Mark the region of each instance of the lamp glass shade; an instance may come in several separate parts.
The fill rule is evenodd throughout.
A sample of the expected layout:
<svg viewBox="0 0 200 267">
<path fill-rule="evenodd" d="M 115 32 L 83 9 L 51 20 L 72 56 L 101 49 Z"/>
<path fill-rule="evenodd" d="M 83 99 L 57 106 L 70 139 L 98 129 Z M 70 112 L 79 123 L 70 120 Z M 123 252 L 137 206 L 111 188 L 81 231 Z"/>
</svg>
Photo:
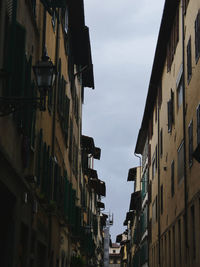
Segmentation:
<svg viewBox="0 0 200 267">
<path fill-rule="evenodd" d="M 48 89 L 52 87 L 52 84 L 55 73 L 55 67 L 51 61 L 39 61 L 36 66 L 33 67 L 33 69 L 36 79 L 37 85 L 40 90 L 44 89 Z"/>
</svg>

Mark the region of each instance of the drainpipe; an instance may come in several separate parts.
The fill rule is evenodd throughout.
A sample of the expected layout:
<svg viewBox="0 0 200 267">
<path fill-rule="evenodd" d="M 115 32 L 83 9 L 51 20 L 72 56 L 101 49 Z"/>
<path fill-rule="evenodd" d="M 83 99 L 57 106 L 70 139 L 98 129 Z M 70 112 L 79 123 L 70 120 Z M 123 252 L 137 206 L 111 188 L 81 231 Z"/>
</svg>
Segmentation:
<svg viewBox="0 0 200 267">
<path fill-rule="evenodd" d="M 52 157 L 56 156 L 55 155 L 55 137 L 56 121 L 56 117 L 57 99 L 57 95 L 58 81 L 58 77 L 56 74 L 55 79 L 55 86 L 53 98 L 53 116 L 52 133 Z M 56 41 L 55 58 L 55 63 L 56 71 L 58 70 L 58 66 L 59 52 L 59 48 L 60 30 L 60 11 L 58 8 L 57 17 L 57 22 Z"/>
<path fill-rule="evenodd" d="M 157 152 L 157 159 L 158 177 L 158 262 L 160 267 L 161 265 L 161 257 L 160 240 L 161 231 L 160 220 L 160 216 L 161 212 L 160 207 L 161 209 L 160 201 L 161 203 L 160 196 L 161 198 L 160 191 L 160 117 L 159 106 L 157 103 L 157 133 L 158 137 Z"/>
<path fill-rule="evenodd" d="M 46 9 L 44 6 L 43 9 L 44 7 L 43 12 L 43 25 L 42 40 L 42 59 L 45 59 L 46 53 Z"/>
<path fill-rule="evenodd" d="M 54 160 L 55 157 L 55 136 L 56 118 L 56 112 L 57 94 L 57 88 L 58 86 L 57 75 L 55 75 L 55 84 L 53 102 L 53 112 L 52 135 L 52 146 L 51 155 Z M 57 16 L 57 21 L 56 38 L 55 57 L 55 62 L 56 72 L 58 68 L 59 49 L 60 30 L 60 9 L 58 9 Z M 53 264 L 51 261 L 53 260 L 51 251 L 52 245 L 52 216 L 53 215 L 49 214 L 49 249 L 50 267 L 52 263 Z"/>
<path fill-rule="evenodd" d="M 185 243 L 186 251 L 185 255 L 186 259 L 186 266 L 187 264 L 187 259 L 188 259 L 187 255 L 189 246 L 188 245 L 188 214 L 187 205 L 188 199 L 187 201 L 188 196 L 187 191 L 187 172 L 186 153 L 186 111 L 185 105 L 186 107 L 185 92 L 185 53 L 184 55 L 185 50 L 185 46 L 184 39 L 185 41 L 184 28 L 184 12 L 183 7 L 184 5 L 183 0 L 181 1 L 182 9 L 182 55 L 183 73 L 183 115 L 183 134 L 184 144 L 183 142 L 184 148 L 184 195 L 185 213 L 184 219 L 185 223 Z"/>
</svg>

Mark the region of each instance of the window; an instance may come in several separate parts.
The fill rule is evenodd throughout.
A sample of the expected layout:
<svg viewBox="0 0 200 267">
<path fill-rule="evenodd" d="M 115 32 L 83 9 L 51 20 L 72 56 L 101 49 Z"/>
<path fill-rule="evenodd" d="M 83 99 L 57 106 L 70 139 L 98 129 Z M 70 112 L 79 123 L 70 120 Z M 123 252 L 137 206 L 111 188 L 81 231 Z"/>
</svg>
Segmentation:
<svg viewBox="0 0 200 267">
<path fill-rule="evenodd" d="M 174 122 L 174 94 L 172 90 L 171 91 L 171 97 L 169 101 L 167 102 L 168 116 L 168 132 L 171 132 L 172 130 L 172 125 Z"/>
<path fill-rule="evenodd" d="M 191 168 L 193 161 L 193 122 L 191 121 L 188 128 L 189 142 L 189 165 Z"/>
<path fill-rule="evenodd" d="M 66 8 L 65 12 L 65 16 L 64 27 L 66 34 L 68 33 L 69 22 L 68 21 L 69 16 L 68 13 L 68 9 Z"/>
<path fill-rule="evenodd" d="M 183 0 L 183 8 L 185 14 L 187 9 L 187 8 L 189 1 L 190 0 Z"/>
<path fill-rule="evenodd" d="M 152 223 L 155 224 L 153 223 L 157 222 L 157 195 L 152 205 Z"/>
<path fill-rule="evenodd" d="M 198 61 L 200 54 L 200 11 L 199 11 L 196 18 L 195 23 L 195 56 L 196 62 Z"/>
<path fill-rule="evenodd" d="M 162 99 L 162 85 L 161 82 L 158 88 L 158 107 L 160 108 L 161 107 Z"/>
<path fill-rule="evenodd" d="M 178 182 L 180 182 L 184 177 L 184 140 L 179 147 L 178 152 Z"/>
<path fill-rule="evenodd" d="M 190 38 L 187 45 L 187 80 L 189 84 L 192 74 L 192 65 L 191 50 L 191 36 Z"/>
<path fill-rule="evenodd" d="M 149 122 L 149 132 L 148 130 L 149 141 L 152 137 L 153 133 L 153 116 L 152 114 L 151 120 Z"/>
<path fill-rule="evenodd" d="M 163 131 L 161 128 L 160 135 L 160 155 L 162 158 L 163 150 Z"/>
<path fill-rule="evenodd" d="M 183 101 L 183 80 L 182 77 L 177 88 L 177 105 L 179 109 L 181 105 L 182 105 Z"/>
<path fill-rule="evenodd" d="M 200 104 L 197 109 L 197 145 L 200 144 Z"/>
<path fill-rule="evenodd" d="M 191 222 L 192 238 L 192 247 L 193 257 L 195 260 L 196 256 L 196 245 L 195 230 L 195 213 L 194 204 L 191 208 Z"/>
<path fill-rule="evenodd" d="M 173 198 L 174 194 L 174 161 L 172 161 L 171 166 L 171 195 Z"/>
<path fill-rule="evenodd" d="M 56 14 L 54 9 L 52 16 L 51 22 L 52 22 L 53 31 L 55 32 L 56 26 Z"/>
<path fill-rule="evenodd" d="M 152 180 L 154 178 L 156 171 L 156 161 L 155 152 L 152 159 Z"/>
<path fill-rule="evenodd" d="M 163 214 L 163 185 L 161 185 L 160 193 L 161 195 L 161 200 L 160 198 L 161 202 L 161 214 Z"/>
</svg>

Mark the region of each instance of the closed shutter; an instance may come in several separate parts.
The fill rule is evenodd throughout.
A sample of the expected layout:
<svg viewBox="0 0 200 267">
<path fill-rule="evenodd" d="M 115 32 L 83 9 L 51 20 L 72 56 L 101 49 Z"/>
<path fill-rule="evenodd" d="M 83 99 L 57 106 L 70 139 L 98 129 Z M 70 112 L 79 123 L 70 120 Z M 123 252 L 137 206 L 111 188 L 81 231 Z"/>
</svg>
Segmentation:
<svg viewBox="0 0 200 267">
<path fill-rule="evenodd" d="M 151 144 L 149 144 L 148 147 L 148 164 L 150 167 L 151 163 Z"/>
<path fill-rule="evenodd" d="M 167 107 L 168 121 L 168 132 L 171 132 L 172 130 L 172 103 L 171 98 L 167 103 Z"/>
<path fill-rule="evenodd" d="M 65 218 L 67 218 L 69 214 L 69 183 L 67 175 L 67 173 L 65 170 L 64 173 L 65 186 L 64 197 L 64 214 Z"/>
<path fill-rule="evenodd" d="M 68 145 L 68 139 L 69 123 L 69 118 L 70 104 L 70 100 L 66 95 L 65 97 L 65 105 L 64 120 L 64 134 L 66 146 Z"/>
<path fill-rule="evenodd" d="M 15 65 L 14 67 L 15 62 L 16 46 L 16 20 L 17 4 L 17 0 L 7 0 L 6 3 L 6 14 L 7 19 L 6 23 L 10 24 L 9 25 L 5 30 L 7 30 L 6 34 L 6 38 L 5 43 L 6 41 L 5 54 L 6 54 L 5 59 L 5 67 L 6 71 L 10 74 L 9 78 L 7 81 L 7 86 L 5 86 L 5 89 L 3 93 L 5 96 L 11 96 L 13 83 L 12 78 L 12 76 L 15 70 Z"/>
<path fill-rule="evenodd" d="M 57 202 L 58 188 L 58 165 L 59 164 L 55 163 L 54 170 L 54 182 L 53 195 L 53 199 L 56 203 Z"/>
<path fill-rule="evenodd" d="M 12 95 L 17 96 L 22 96 L 24 95 L 25 75 L 25 42 L 26 32 L 24 27 L 17 23 L 16 26 L 16 34 L 15 38 L 16 38 L 15 46 L 14 63 L 12 77 Z"/>
<path fill-rule="evenodd" d="M 41 162 L 42 158 L 42 145 L 43 133 L 42 129 L 40 129 L 38 141 L 37 159 L 36 168 L 37 183 L 39 187 L 41 180 L 41 174 L 42 160 Z"/>
<path fill-rule="evenodd" d="M 57 101 L 57 110 L 60 114 L 60 109 L 61 93 L 62 83 L 61 68 L 61 60 L 59 57 L 58 70 L 58 86 Z"/>
<path fill-rule="evenodd" d="M 46 174 L 47 170 L 47 146 L 45 141 L 43 144 L 43 146 L 42 161 L 42 170 L 41 168 L 42 172 L 41 182 L 42 186 L 41 190 L 44 194 L 46 191 L 46 187 L 47 179 L 46 175 L 47 177 L 47 172 Z"/>
<path fill-rule="evenodd" d="M 50 156 L 48 160 L 48 199 L 51 200 L 52 200 L 52 195 L 53 187 L 52 189 L 53 183 L 53 158 Z"/>
<path fill-rule="evenodd" d="M 191 166 L 193 162 L 193 122 L 191 122 L 188 129 L 189 141 L 189 166 Z"/>
<path fill-rule="evenodd" d="M 192 73 L 192 69 L 191 54 L 191 38 L 190 38 L 187 45 L 187 77 L 188 83 L 189 83 Z"/>
</svg>

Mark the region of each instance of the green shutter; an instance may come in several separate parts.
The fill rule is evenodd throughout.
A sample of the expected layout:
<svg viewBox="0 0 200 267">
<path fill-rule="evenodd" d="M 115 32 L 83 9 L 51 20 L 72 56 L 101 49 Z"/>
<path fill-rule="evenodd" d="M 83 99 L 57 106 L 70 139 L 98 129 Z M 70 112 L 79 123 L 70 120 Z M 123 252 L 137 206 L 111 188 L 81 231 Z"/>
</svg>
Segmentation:
<svg viewBox="0 0 200 267">
<path fill-rule="evenodd" d="M 7 43 L 6 50 L 5 64 L 5 68 L 9 74 L 9 77 L 7 81 L 7 86 L 5 86 L 4 96 L 11 96 L 12 86 L 13 84 L 12 80 L 12 76 L 15 70 L 14 61 L 15 61 L 15 57 L 16 49 L 15 51 L 16 43 L 16 22 L 17 4 L 17 0 L 8 0 L 7 3 L 7 13 L 9 18 L 10 19 L 6 22 L 9 23 L 7 34 L 7 38 L 6 43 Z"/>
<path fill-rule="evenodd" d="M 69 125 L 69 118 L 70 104 L 70 100 L 66 95 L 65 98 L 65 110 L 64 115 L 65 113 L 64 120 L 64 132 L 66 147 L 68 143 L 68 139 Z"/>
<path fill-rule="evenodd" d="M 18 23 L 16 25 L 16 41 L 15 46 L 14 61 L 12 77 L 12 95 L 17 96 L 22 96 L 24 95 L 25 75 L 25 43 L 26 31 L 24 27 Z"/>
<path fill-rule="evenodd" d="M 47 154 L 47 147 L 46 142 L 43 143 L 42 156 L 42 165 L 41 172 L 42 170 L 42 175 L 41 179 L 42 179 L 41 183 L 42 185 L 41 190 L 44 194 L 45 193 L 46 181 L 46 172 L 47 166 L 46 162 Z"/>
<path fill-rule="evenodd" d="M 64 174 L 65 184 L 64 199 L 64 214 L 65 218 L 67 218 L 69 213 L 69 182 L 67 178 L 66 171 Z"/>
<path fill-rule="evenodd" d="M 49 167 L 48 178 L 48 199 L 50 200 L 52 199 L 52 195 L 53 187 L 52 189 L 53 183 L 53 159 L 50 155 L 49 160 L 49 165 L 48 169 Z"/>
<path fill-rule="evenodd" d="M 37 159 L 36 167 L 36 171 L 37 181 L 38 186 L 40 185 L 41 177 L 41 173 L 42 161 L 41 163 L 42 155 L 42 143 L 43 135 L 43 131 L 44 130 L 40 129 L 38 143 Z"/>
</svg>

